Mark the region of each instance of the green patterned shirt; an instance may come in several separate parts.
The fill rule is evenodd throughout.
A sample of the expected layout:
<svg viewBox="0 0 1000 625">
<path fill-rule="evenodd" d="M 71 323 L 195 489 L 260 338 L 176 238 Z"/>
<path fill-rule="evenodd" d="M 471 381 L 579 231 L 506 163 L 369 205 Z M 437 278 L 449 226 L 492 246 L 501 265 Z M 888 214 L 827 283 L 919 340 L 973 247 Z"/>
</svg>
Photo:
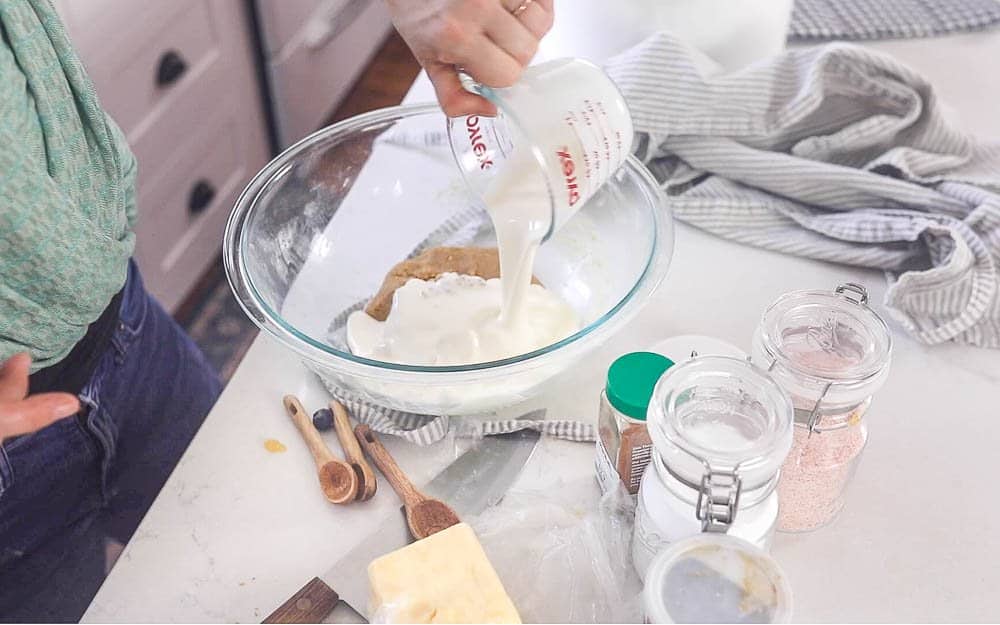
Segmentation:
<svg viewBox="0 0 1000 625">
<path fill-rule="evenodd" d="M 0 0 L 0 229 L 0 361 L 19 351 L 31 351 L 35 369 L 51 365 L 64 358 L 123 285 L 134 245 L 135 192 L 134 187 L 136 164 L 121 132 L 101 108 L 94 89 L 49 0 Z"/>
</svg>

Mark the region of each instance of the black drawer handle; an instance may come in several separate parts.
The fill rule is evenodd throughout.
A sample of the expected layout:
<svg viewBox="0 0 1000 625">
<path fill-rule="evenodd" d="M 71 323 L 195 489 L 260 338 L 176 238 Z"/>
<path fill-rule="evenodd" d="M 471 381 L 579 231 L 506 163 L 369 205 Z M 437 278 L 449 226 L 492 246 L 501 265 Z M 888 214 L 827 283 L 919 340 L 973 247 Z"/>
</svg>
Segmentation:
<svg viewBox="0 0 1000 625">
<path fill-rule="evenodd" d="M 212 184 L 206 180 L 199 180 L 194 186 L 189 194 L 188 207 L 190 214 L 197 215 L 204 211 L 212 202 L 216 194 L 216 190 Z"/>
<path fill-rule="evenodd" d="M 156 77 L 156 83 L 158 87 L 165 87 L 170 85 L 177 81 L 186 71 L 188 67 L 187 62 L 182 58 L 178 52 L 172 50 L 164 53 L 159 62 Z"/>
</svg>

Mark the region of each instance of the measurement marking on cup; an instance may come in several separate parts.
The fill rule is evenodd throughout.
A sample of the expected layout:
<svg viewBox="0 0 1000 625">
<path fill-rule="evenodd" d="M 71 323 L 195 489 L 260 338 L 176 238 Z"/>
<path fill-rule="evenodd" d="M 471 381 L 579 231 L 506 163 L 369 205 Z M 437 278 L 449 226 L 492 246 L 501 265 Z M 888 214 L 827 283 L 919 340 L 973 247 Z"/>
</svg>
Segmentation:
<svg viewBox="0 0 1000 625">
<path fill-rule="evenodd" d="M 568 205 L 573 206 L 580 199 L 574 162 L 567 146 L 563 146 L 561 150 L 557 150 L 556 154 L 560 159 L 565 180 L 568 196 Z"/>
</svg>

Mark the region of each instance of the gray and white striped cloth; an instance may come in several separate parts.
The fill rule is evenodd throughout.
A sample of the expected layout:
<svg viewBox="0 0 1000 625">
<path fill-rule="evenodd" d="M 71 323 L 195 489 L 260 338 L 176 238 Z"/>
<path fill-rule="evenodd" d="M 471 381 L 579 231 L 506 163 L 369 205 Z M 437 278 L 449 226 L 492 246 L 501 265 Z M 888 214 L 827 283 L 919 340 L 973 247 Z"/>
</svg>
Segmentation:
<svg viewBox="0 0 1000 625">
<path fill-rule="evenodd" d="M 948 122 L 928 81 L 891 57 L 845 43 L 795 50 L 731 74 L 704 72 L 704 61 L 683 44 L 661 32 L 612 60 L 607 68 L 628 101 L 639 137 L 639 153 L 666 190 L 677 218 L 729 239 L 790 254 L 886 270 L 891 280 L 885 303 L 893 316 L 917 339 L 930 345 L 952 340 L 987 347 L 1000 348 L 1000 144 L 975 141 Z"/>
<path fill-rule="evenodd" d="M 531 429 L 552 437 L 575 442 L 596 442 L 596 428 L 593 424 L 571 420 L 547 420 L 545 409 L 534 410 L 515 419 L 483 420 L 472 417 L 453 418 L 446 416 L 416 414 L 392 409 L 365 401 L 345 392 L 330 383 L 326 385 L 331 394 L 343 404 L 354 418 L 366 424 L 373 430 L 380 433 L 399 437 L 418 445 L 428 445 L 441 441 L 451 430 L 455 436 L 472 438 L 505 434 L 527 429 Z"/>
<path fill-rule="evenodd" d="M 996 0 L 796 0 L 789 27 L 789 41 L 812 42 L 835 40 L 862 40 L 928 37 L 979 30 L 1000 24 L 1000 2 Z"/>
<path fill-rule="evenodd" d="M 530 429 L 552 437 L 575 442 L 596 442 L 596 428 L 593 424 L 572 420 L 547 420 L 544 409 L 535 410 L 515 419 L 483 420 L 472 417 L 453 418 L 439 415 L 423 415 L 396 410 L 369 402 L 344 391 L 326 380 L 320 374 L 321 379 L 329 392 L 344 405 L 353 417 L 378 433 L 396 436 L 418 445 L 429 445 L 442 440 L 451 430 L 456 436 L 465 437 L 492 436 Z"/>
</svg>

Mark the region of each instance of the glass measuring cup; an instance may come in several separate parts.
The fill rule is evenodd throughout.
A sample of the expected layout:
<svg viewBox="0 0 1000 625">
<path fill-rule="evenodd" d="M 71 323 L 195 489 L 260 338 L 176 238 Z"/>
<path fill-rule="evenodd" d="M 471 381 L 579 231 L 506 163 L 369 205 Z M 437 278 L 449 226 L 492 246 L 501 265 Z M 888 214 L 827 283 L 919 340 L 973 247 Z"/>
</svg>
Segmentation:
<svg viewBox="0 0 1000 625">
<path fill-rule="evenodd" d="M 621 92 L 601 68 L 585 60 L 566 57 L 526 68 L 517 84 L 506 88 L 491 88 L 477 83 L 463 74 L 465 87 L 496 105 L 499 114 L 493 118 L 474 115 L 449 119 L 448 133 L 453 155 L 470 189 L 487 206 L 501 204 L 495 200 L 501 194 L 514 192 L 523 217 L 526 212 L 532 234 L 540 241 L 547 240 L 618 170 L 631 152 L 633 133 L 631 116 Z M 508 207 L 513 202 L 509 197 L 502 204 Z"/>
</svg>

